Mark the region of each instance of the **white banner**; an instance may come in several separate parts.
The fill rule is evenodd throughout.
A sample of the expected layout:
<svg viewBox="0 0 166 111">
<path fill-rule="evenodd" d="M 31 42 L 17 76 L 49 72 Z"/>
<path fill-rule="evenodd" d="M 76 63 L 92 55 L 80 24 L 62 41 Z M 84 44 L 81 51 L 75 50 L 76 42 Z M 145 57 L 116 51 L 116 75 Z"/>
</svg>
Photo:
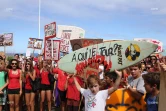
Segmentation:
<svg viewBox="0 0 166 111">
<path fill-rule="evenodd" d="M 73 26 L 59 25 L 58 26 L 57 38 L 60 38 L 61 39 L 60 50 L 62 52 L 70 53 L 69 52 L 70 42 L 70 40 L 75 39 L 84 38 L 85 32 L 86 31 L 81 28 Z"/>
<path fill-rule="evenodd" d="M 159 53 L 163 52 L 163 43 L 160 41 L 155 39 L 147 38 L 134 38 L 134 40 L 139 41 L 144 41 L 156 44 L 158 45 L 158 47 L 155 52 L 155 53 Z"/>
<path fill-rule="evenodd" d="M 56 22 L 55 22 L 45 25 L 44 29 L 45 35 L 45 40 L 47 40 L 47 39 L 56 37 Z"/>
</svg>

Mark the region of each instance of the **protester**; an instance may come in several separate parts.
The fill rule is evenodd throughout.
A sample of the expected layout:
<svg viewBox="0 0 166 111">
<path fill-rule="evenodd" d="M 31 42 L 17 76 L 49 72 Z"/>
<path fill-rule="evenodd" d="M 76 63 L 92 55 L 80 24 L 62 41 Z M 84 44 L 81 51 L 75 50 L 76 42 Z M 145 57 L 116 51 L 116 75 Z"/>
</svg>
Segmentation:
<svg viewBox="0 0 166 111">
<path fill-rule="evenodd" d="M 15 59 L 19 61 L 19 58 L 20 60 L 19 54 L 15 54 L 14 56 L 14 60 Z"/>
<path fill-rule="evenodd" d="M 160 82 L 160 73 L 153 72 L 149 72 L 148 74 L 143 75 L 144 83 L 144 85 L 146 92 L 145 100 L 147 108 L 147 111 L 158 111 L 159 102 Z M 163 63 L 159 64 L 161 65 L 161 71 L 166 71 L 166 65 Z"/>
<path fill-rule="evenodd" d="M 27 109 L 29 111 L 34 111 L 34 104 L 35 106 L 34 102 L 35 94 L 36 90 L 35 92 L 32 88 L 32 82 L 30 81 L 35 81 L 36 73 L 37 72 L 33 69 L 33 65 L 31 61 L 27 61 L 25 65 L 25 97 Z"/>
<path fill-rule="evenodd" d="M 107 72 L 105 75 L 106 86 L 105 90 L 106 89 L 113 87 L 115 82 L 117 78 L 117 76 L 116 72 Z"/>
<path fill-rule="evenodd" d="M 9 80 L 8 89 L 8 94 L 9 102 L 8 102 L 10 105 L 10 111 L 19 111 L 19 103 L 20 97 L 22 93 L 22 72 L 19 68 L 18 64 L 18 60 L 16 59 L 12 59 L 11 62 L 11 64 L 9 64 L 8 76 Z"/>
<path fill-rule="evenodd" d="M 106 104 L 106 100 L 110 94 L 114 92 L 116 90 L 117 90 L 120 83 L 121 78 L 122 74 L 119 71 L 115 70 L 115 71 L 118 76 L 116 81 L 113 87 L 110 88 L 106 90 L 103 90 L 99 91 L 100 83 L 100 82 L 99 78 L 95 75 L 90 75 L 87 80 L 87 84 L 89 89 L 87 89 L 81 88 L 81 87 L 77 81 L 77 80 L 74 76 L 74 81 L 78 90 L 82 93 L 85 99 L 85 111 L 104 111 L 105 109 Z"/>
<path fill-rule="evenodd" d="M 67 79 L 65 85 L 65 90 L 67 90 L 66 96 L 67 100 L 67 111 L 78 111 L 80 102 L 80 97 L 81 99 L 80 94 L 80 93 L 77 89 L 74 83 L 74 81 L 73 74 L 69 74 L 67 77 Z M 78 76 L 74 77 L 76 78 L 80 86 L 83 86 L 83 82 L 81 78 Z"/>
<path fill-rule="evenodd" d="M 8 84 L 7 72 L 5 70 L 5 64 L 4 60 L 0 60 L 0 111 L 2 111 L 3 106 L 5 106 L 6 102 L 7 95 L 6 90 L 6 88 Z"/>
<path fill-rule="evenodd" d="M 45 100 L 45 97 L 47 99 L 48 111 L 51 111 L 51 86 L 48 76 L 49 73 L 51 72 L 49 68 L 48 70 L 48 64 L 46 60 L 43 60 L 43 66 L 41 70 L 40 69 L 41 79 L 41 90 L 40 94 L 41 96 L 40 107 L 40 111 L 44 111 L 43 108 L 43 104 Z"/>
<path fill-rule="evenodd" d="M 57 80 L 59 95 L 60 95 L 61 105 L 61 111 L 67 111 L 65 110 L 66 106 L 66 91 L 64 86 L 67 78 L 67 73 L 64 72 L 58 68 L 54 68 L 53 70 L 55 77 L 56 79 L 57 77 L 58 82 Z"/>
<path fill-rule="evenodd" d="M 130 72 L 131 74 L 125 82 L 124 83 L 126 84 L 124 84 L 127 90 L 129 90 L 131 92 L 131 96 L 137 100 L 140 100 L 143 96 L 145 92 L 144 83 L 141 72 L 142 72 L 141 69 L 141 64 L 139 63 L 132 66 L 130 66 Z"/>
</svg>

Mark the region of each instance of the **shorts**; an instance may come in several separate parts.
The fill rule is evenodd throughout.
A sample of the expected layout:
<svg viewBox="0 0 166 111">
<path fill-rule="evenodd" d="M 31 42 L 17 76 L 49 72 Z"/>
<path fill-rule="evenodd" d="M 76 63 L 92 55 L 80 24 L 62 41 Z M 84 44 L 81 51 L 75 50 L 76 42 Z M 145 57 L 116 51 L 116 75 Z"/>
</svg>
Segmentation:
<svg viewBox="0 0 166 111">
<path fill-rule="evenodd" d="M 5 105 L 7 96 L 6 91 L 7 90 L 3 90 L 3 94 L 0 94 L 0 105 Z"/>
<path fill-rule="evenodd" d="M 62 91 L 58 89 L 61 101 L 65 102 L 66 100 L 66 91 Z"/>
<path fill-rule="evenodd" d="M 44 90 L 44 91 L 49 90 L 51 90 L 51 85 L 49 85 L 41 84 L 41 91 Z"/>
<path fill-rule="evenodd" d="M 78 108 L 80 101 L 78 101 L 71 99 L 67 99 L 67 106 L 77 106 Z"/>
<path fill-rule="evenodd" d="M 16 89 L 8 89 L 8 94 L 20 94 L 20 88 Z"/>
<path fill-rule="evenodd" d="M 36 93 L 36 91 L 34 91 L 31 89 L 25 89 L 25 93 Z"/>
</svg>

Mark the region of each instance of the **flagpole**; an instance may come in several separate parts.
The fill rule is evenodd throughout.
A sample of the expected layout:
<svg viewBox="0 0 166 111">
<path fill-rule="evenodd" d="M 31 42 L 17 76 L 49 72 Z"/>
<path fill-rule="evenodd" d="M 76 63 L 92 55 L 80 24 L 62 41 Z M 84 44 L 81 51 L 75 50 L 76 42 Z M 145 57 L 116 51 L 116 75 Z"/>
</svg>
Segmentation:
<svg viewBox="0 0 166 111">
<path fill-rule="evenodd" d="M 38 25 L 39 23 L 39 28 L 38 37 L 40 40 L 40 15 L 41 11 L 40 13 L 41 4 L 41 0 L 39 0 L 39 16 L 38 20 L 39 18 L 38 22 L 39 21 Z M 41 50 L 39 50 L 38 54 L 42 53 L 41 52 Z"/>
</svg>

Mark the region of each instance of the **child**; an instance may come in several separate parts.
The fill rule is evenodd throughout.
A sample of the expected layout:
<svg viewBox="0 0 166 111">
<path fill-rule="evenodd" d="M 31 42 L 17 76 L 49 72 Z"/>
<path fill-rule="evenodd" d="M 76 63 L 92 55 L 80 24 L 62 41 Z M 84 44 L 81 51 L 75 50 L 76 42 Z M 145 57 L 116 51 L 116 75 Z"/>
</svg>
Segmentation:
<svg viewBox="0 0 166 111">
<path fill-rule="evenodd" d="M 147 92 L 145 97 L 145 101 L 147 105 L 147 111 L 158 111 L 159 96 L 160 82 L 160 73 L 154 73 L 156 72 L 152 73 L 154 72 L 149 72 L 149 73 L 142 76 L 144 80 L 144 85 L 146 92 Z M 166 65 L 162 63 L 159 65 L 161 65 L 161 69 L 164 71 L 166 71 Z"/>
<path fill-rule="evenodd" d="M 147 103 L 147 111 L 158 111 L 159 94 L 160 80 L 160 73 L 151 72 L 150 74 L 150 72 L 147 74 L 145 74 L 142 76 L 144 80 L 144 85 L 146 92 L 145 102 Z"/>
<path fill-rule="evenodd" d="M 108 96 L 116 90 L 117 90 L 121 79 L 122 74 L 119 71 L 115 70 L 115 71 L 118 76 L 115 82 L 114 86 L 106 90 L 99 91 L 100 82 L 99 78 L 95 75 L 90 75 L 87 80 L 87 84 L 89 89 L 85 89 L 81 88 L 81 87 L 77 81 L 77 80 L 74 76 L 74 81 L 77 88 L 83 95 L 85 98 L 85 111 L 103 111 L 105 110 L 106 100 Z"/>
</svg>

